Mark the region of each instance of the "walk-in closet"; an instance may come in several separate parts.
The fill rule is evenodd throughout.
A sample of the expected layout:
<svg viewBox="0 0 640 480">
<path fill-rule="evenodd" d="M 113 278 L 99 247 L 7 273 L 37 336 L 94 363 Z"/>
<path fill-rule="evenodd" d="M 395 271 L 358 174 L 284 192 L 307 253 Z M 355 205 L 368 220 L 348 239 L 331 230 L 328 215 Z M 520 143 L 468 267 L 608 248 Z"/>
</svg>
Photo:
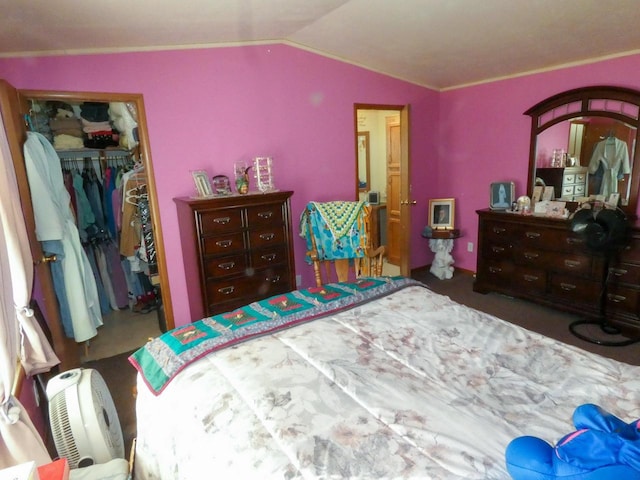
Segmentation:
<svg viewBox="0 0 640 480">
<path fill-rule="evenodd" d="M 141 158 L 136 106 L 128 102 L 82 102 L 31 99 L 25 119 L 27 134 L 24 150 L 25 165 L 34 209 L 36 235 L 42 246 L 45 259 L 49 262 L 64 335 L 81 346 L 81 361 L 100 359 L 133 350 L 163 330 L 163 311 L 154 234 L 150 212 L 147 172 Z"/>
</svg>

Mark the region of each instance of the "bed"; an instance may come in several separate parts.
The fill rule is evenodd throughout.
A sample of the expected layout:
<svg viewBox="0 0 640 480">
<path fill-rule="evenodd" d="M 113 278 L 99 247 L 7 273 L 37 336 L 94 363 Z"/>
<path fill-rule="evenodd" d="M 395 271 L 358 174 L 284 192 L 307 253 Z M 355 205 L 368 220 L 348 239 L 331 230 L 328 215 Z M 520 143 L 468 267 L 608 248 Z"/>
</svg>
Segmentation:
<svg viewBox="0 0 640 480">
<path fill-rule="evenodd" d="M 300 290 L 252 304 L 232 314 L 220 315 L 167 332 L 137 351 L 129 359 L 138 370 L 136 472 L 136 480 L 205 478 L 256 479 L 336 478 L 369 479 L 509 479 L 504 460 L 505 447 L 515 436 L 532 435 L 553 442 L 572 430 L 571 416 L 576 406 L 593 402 L 624 418 L 640 418 L 640 368 L 595 355 L 532 332 L 457 303 L 410 279 L 381 277 Z"/>
</svg>

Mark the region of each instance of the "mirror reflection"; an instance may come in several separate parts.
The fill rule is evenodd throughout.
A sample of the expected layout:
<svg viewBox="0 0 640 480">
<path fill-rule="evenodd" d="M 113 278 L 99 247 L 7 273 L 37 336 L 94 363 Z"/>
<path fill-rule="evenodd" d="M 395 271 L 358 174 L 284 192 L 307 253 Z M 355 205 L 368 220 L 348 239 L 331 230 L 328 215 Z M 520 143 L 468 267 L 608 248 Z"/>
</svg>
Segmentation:
<svg viewBox="0 0 640 480">
<path fill-rule="evenodd" d="M 358 190 L 361 192 L 366 192 L 371 190 L 370 175 L 370 159 L 369 132 L 357 132 L 358 158 Z"/>
<path fill-rule="evenodd" d="M 628 205 L 630 190 L 630 176 L 632 172 L 636 133 L 636 128 L 610 117 L 594 116 L 590 117 L 578 117 L 558 123 L 546 129 L 537 136 L 536 151 L 536 170 L 535 185 L 554 186 L 554 198 L 570 201 L 591 195 L 603 195 L 608 198 L 611 193 L 620 193 L 621 205 Z"/>
</svg>

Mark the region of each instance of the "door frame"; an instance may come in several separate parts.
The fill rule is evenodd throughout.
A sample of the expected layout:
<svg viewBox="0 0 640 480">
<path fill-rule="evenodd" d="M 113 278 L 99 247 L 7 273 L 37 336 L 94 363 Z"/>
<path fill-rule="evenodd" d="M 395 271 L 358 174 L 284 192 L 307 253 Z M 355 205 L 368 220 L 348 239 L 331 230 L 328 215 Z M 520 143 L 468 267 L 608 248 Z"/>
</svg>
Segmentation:
<svg viewBox="0 0 640 480">
<path fill-rule="evenodd" d="M 135 105 L 137 116 L 139 148 L 140 156 L 146 173 L 150 215 L 152 224 L 162 302 L 167 329 L 175 328 L 169 281 L 156 186 L 148 134 L 143 94 L 66 91 L 29 90 L 16 89 L 4 80 L 0 80 L 0 99 L 5 128 L 14 131 L 14 136 L 7 130 L 7 135 L 10 139 L 10 148 L 20 188 L 20 193 L 28 229 L 35 233 L 35 225 L 31 203 L 31 197 L 26 176 L 25 162 L 22 146 L 26 140 L 26 128 L 22 115 L 29 111 L 29 101 L 34 100 L 74 103 L 91 101 L 96 102 L 127 102 Z M 57 301 L 54 294 L 52 299 L 48 298 L 45 307 L 53 338 L 55 351 L 60 356 L 64 366 L 69 368 L 80 363 L 79 348 L 73 348 L 74 343 L 62 335 L 59 315 L 51 311 L 57 309 Z M 43 289 L 53 293 L 50 271 L 40 259 L 43 255 L 39 245 L 31 245 L 38 280 L 42 283 Z M 17 91 L 17 96 L 12 95 L 11 91 Z M 29 206 L 25 208 L 25 202 L 29 202 Z"/>
<path fill-rule="evenodd" d="M 410 147 L 410 105 L 367 104 L 355 103 L 353 108 L 354 124 L 354 172 L 355 198 L 359 200 L 358 169 L 358 110 L 382 110 L 397 111 L 400 116 L 400 139 L 401 143 L 400 188 L 400 237 L 399 242 L 401 251 L 400 268 L 401 275 L 409 277 L 411 273 L 410 264 L 410 253 L 411 211 L 410 207 L 416 204 L 416 200 L 411 200 L 410 170 L 411 166 Z"/>
</svg>

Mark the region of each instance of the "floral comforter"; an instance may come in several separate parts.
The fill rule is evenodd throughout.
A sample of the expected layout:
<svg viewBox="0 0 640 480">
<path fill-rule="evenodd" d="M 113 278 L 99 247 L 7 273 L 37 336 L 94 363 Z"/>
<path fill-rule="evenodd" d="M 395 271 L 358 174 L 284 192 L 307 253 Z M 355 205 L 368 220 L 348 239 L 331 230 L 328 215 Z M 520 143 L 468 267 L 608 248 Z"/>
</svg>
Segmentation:
<svg viewBox="0 0 640 480">
<path fill-rule="evenodd" d="M 504 463 L 504 449 L 512 438 L 522 435 L 534 435 L 553 442 L 572 430 L 571 416 L 576 405 L 593 402 L 624 418 L 640 418 L 640 367 L 623 364 L 571 347 L 456 303 L 421 286 L 413 285 L 367 304 L 209 354 L 183 370 L 157 397 L 138 379 L 136 480 L 215 478 L 244 479 L 509 479 Z"/>
</svg>

